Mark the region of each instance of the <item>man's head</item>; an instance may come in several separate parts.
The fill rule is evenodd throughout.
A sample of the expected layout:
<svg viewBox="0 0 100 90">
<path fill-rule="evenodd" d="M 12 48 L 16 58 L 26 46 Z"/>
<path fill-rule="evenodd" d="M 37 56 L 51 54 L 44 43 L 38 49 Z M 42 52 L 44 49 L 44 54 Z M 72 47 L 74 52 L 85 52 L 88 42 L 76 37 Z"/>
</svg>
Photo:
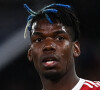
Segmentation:
<svg viewBox="0 0 100 90">
<path fill-rule="evenodd" d="M 28 56 L 29 60 L 34 62 L 34 65 L 37 70 L 41 76 L 43 76 L 47 78 L 57 78 L 62 76 L 68 72 L 71 71 L 74 66 L 74 57 L 76 57 L 80 55 L 80 51 L 78 39 L 79 35 L 79 23 L 77 18 L 71 8 L 72 7 L 66 7 L 66 5 L 58 4 L 54 4 L 56 5 L 51 5 L 46 7 L 42 9 L 32 18 L 30 26 L 31 27 L 30 34 L 31 42 L 31 46 L 28 52 Z"/>
</svg>

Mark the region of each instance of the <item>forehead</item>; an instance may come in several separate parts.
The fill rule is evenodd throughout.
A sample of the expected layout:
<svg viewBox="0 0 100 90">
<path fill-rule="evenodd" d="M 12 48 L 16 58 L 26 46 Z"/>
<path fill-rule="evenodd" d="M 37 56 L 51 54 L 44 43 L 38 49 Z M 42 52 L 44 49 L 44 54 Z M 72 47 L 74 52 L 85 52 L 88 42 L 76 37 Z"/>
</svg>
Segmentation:
<svg viewBox="0 0 100 90">
<path fill-rule="evenodd" d="M 67 32 L 67 30 L 65 26 L 64 26 L 59 22 L 57 22 L 52 24 L 51 25 L 49 21 L 45 19 L 41 19 L 41 20 L 34 22 L 32 26 L 32 33 L 36 32 L 36 31 L 40 32 L 44 31 L 42 32 L 48 32 L 46 33 L 50 32 L 49 33 L 53 31 L 54 32 L 60 30 L 64 30 L 62 31 Z"/>
</svg>

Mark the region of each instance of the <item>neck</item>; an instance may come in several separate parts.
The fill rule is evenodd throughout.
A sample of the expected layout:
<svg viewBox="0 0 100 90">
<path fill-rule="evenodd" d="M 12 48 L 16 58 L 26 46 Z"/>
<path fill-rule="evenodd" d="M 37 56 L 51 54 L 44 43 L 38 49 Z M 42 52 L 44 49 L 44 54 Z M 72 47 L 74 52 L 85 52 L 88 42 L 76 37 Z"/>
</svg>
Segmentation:
<svg viewBox="0 0 100 90">
<path fill-rule="evenodd" d="M 78 83 L 79 79 L 76 74 L 75 71 L 75 69 L 73 69 L 68 72 L 62 77 L 58 80 L 55 81 L 47 79 L 41 76 L 41 78 L 43 86 L 43 90 L 67 90 L 65 89 L 70 90 Z"/>
</svg>

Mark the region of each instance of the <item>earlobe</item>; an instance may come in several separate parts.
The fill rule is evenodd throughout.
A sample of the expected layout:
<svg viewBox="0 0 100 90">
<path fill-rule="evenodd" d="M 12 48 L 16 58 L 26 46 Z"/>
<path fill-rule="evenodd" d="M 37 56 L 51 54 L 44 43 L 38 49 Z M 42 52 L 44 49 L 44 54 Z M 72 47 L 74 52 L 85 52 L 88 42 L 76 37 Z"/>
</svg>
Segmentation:
<svg viewBox="0 0 100 90">
<path fill-rule="evenodd" d="M 80 54 L 80 45 L 78 41 L 74 42 L 74 48 L 73 53 L 74 51 L 73 55 L 74 53 L 74 57 L 78 57 Z"/>
<path fill-rule="evenodd" d="M 32 52 L 31 47 L 28 51 L 28 52 L 27 56 L 30 62 L 32 61 Z"/>
</svg>

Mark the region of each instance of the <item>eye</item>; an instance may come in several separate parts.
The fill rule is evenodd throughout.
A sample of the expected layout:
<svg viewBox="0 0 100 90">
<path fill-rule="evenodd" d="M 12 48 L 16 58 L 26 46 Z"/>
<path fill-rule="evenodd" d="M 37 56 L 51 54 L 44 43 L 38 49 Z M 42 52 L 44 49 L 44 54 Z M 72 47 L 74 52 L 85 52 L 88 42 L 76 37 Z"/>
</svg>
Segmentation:
<svg viewBox="0 0 100 90">
<path fill-rule="evenodd" d="M 65 39 L 63 38 L 65 37 L 60 36 L 59 35 L 56 39 L 60 41 Z"/>
<path fill-rule="evenodd" d="M 34 41 L 36 42 L 40 42 L 44 39 L 41 38 L 38 38 Z"/>
</svg>

